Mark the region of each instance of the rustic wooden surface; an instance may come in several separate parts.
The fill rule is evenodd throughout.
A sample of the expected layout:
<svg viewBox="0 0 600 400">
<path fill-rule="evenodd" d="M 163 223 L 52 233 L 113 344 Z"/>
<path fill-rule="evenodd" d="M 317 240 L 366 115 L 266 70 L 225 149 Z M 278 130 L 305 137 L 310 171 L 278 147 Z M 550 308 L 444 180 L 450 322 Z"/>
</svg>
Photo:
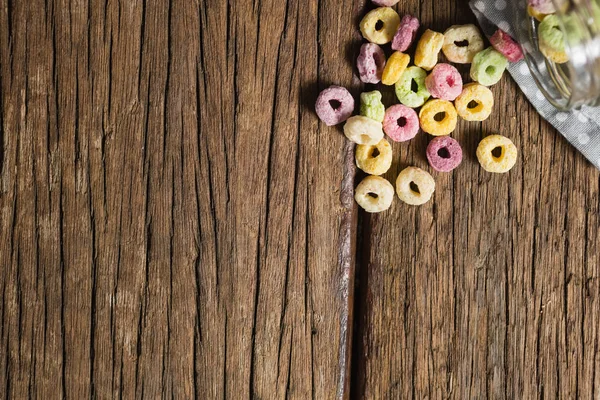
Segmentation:
<svg viewBox="0 0 600 400">
<path fill-rule="evenodd" d="M 482 124 L 461 124 L 454 136 L 465 146 L 466 160 L 453 174 L 435 174 L 438 188 L 433 202 L 416 209 L 396 201 L 390 211 L 373 217 L 359 213 L 352 200 L 352 186 L 362 175 L 352 167 L 353 152 L 338 128 L 328 128 L 317 121 L 312 108 L 319 90 L 333 83 L 347 86 L 357 96 L 363 88 L 351 68 L 361 40 L 356 25 L 368 6 L 361 0 L 346 3 L 330 0 L 163 0 L 0 0 L 0 398 L 301 398 L 598 398 L 600 392 L 599 172 L 539 118 L 508 78 L 494 88 L 498 107 L 492 118 Z M 487 132 L 499 130 L 514 139 L 522 156 L 509 175 L 495 176 L 482 172 L 474 159 L 475 144 Z M 443 29 L 452 23 L 473 21 L 463 0 L 405 0 L 396 8 L 419 15 L 426 26 Z M 392 181 L 404 165 L 426 166 L 424 151 L 428 138 L 421 135 L 408 144 L 394 144 L 395 162 L 387 177 Z"/>
</svg>

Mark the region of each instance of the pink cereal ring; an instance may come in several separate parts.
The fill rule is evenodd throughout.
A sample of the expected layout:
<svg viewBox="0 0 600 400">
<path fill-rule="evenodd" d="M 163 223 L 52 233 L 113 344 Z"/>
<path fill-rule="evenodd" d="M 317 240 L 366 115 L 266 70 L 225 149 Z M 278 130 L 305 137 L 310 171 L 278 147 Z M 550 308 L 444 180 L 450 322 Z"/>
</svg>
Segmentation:
<svg viewBox="0 0 600 400">
<path fill-rule="evenodd" d="M 354 99 L 346 88 L 338 86 L 331 86 L 321 92 L 317 100 L 315 108 L 318 116 L 327 126 L 333 126 L 341 123 L 347 120 L 352 114 L 354 110 Z"/>
<path fill-rule="evenodd" d="M 453 101 L 461 94 L 463 85 L 462 77 L 458 71 L 454 66 L 444 63 L 440 63 L 435 66 L 429 75 L 425 78 L 425 84 L 427 89 L 432 96 L 444 100 Z"/>
<path fill-rule="evenodd" d="M 429 144 L 426 151 L 426 156 L 431 167 L 438 172 L 449 172 L 459 166 L 462 160 L 463 155 L 461 146 L 456 140 L 448 136 L 441 136 L 433 139 Z"/>
<path fill-rule="evenodd" d="M 528 4 L 535 10 L 543 14 L 551 14 L 555 12 L 556 12 L 556 10 L 554 4 L 551 0 L 528 0 Z"/>
<path fill-rule="evenodd" d="M 500 29 L 498 29 L 490 39 L 491 44 L 496 50 L 502 54 L 511 62 L 517 62 L 523 59 L 523 54 L 521 49 L 519 45 L 507 33 Z"/>
<path fill-rule="evenodd" d="M 398 0 L 372 0 L 374 4 L 378 5 L 379 6 L 390 7 L 398 3 L 400 1 Z"/>
<path fill-rule="evenodd" d="M 407 141 L 415 137 L 419 131 L 419 119 L 417 114 L 413 109 L 400 104 L 392 106 L 386 110 L 383 123 L 384 132 L 395 142 L 402 142 Z"/>
<path fill-rule="evenodd" d="M 366 43 L 361 46 L 360 53 L 357 60 L 357 67 L 359 72 L 360 80 L 365 83 L 371 83 L 375 84 L 380 82 L 386 62 L 384 51 L 376 44 L 370 43 Z"/>
<path fill-rule="evenodd" d="M 404 52 L 410 47 L 414 40 L 418 31 L 420 24 L 418 19 L 410 15 L 405 15 L 402 19 L 399 26 L 398 30 L 393 39 L 392 44 L 392 49 L 397 51 Z"/>
</svg>

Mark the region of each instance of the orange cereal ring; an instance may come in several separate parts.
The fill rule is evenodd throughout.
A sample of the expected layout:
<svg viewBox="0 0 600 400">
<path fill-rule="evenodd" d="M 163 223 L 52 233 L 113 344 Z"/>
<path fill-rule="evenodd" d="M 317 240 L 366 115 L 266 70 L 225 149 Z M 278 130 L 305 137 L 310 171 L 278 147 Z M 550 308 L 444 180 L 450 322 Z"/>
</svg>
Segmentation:
<svg viewBox="0 0 600 400">
<path fill-rule="evenodd" d="M 400 18 L 396 11 L 389 7 L 379 7 L 367 13 L 360 23 L 360 29 L 363 36 L 366 39 L 370 42 L 381 45 L 391 42 L 400 24 Z M 379 23 L 381 23 L 381 27 L 379 29 Z"/>
<path fill-rule="evenodd" d="M 417 66 L 429 71 L 437 64 L 439 53 L 444 43 L 444 34 L 427 29 L 420 39 L 417 45 L 414 62 Z"/>
<path fill-rule="evenodd" d="M 382 83 L 389 86 L 393 85 L 399 81 L 402 75 L 405 71 L 410 61 L 410 56 L 406 54 L 396 51 L 388 59 L 383 72 L 382 79 Z"/>
<path fill-rule="evenodd" d="M 433 99 L 424 104 L 419 113 L 419 118 L 422 130 L 434 136 L 441 136 L 448 135 L 455 130 L 457 123 L 457 112 L 453 104 L 449 101 L 438 99 Z"/>
<path fill-rule="evenodd" d="M 458 114 L 461 118 L 467 121 L 482 121 L 488 118 L 492 111 L 494 103 L 494 98 L 490 89 L 477 83 L 469 83 L 463 87 L 463 92 L 455 99 L 455 107 Z"/>
</svg>

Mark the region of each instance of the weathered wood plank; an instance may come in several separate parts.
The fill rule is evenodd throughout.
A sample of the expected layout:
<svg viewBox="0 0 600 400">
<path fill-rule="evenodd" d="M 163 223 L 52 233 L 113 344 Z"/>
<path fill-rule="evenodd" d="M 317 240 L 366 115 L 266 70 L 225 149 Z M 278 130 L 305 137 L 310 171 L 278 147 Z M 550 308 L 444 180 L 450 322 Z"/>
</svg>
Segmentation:
<svg viewBox="0 0 600 400">
<path fill-rule="evenodd" d="M 2 0 L 0 6 L 1 166 L 1 206 L 0 397 L 135 398 L 175 397 L 180 398 L 345 398 L 349 392 L 352 294 L 357 211 L 350 196 L 354 175 L 352 151 L 338 130 L 320 127 L 311 108 L 319 89 L 330 82 L 351 85 L 353 78 L 351 65 L 340 67 L 356 10 L 342 9 L 335 2 L 174 0 L 165 2 L 36 0 L 29 2 Z"/>
</svg>

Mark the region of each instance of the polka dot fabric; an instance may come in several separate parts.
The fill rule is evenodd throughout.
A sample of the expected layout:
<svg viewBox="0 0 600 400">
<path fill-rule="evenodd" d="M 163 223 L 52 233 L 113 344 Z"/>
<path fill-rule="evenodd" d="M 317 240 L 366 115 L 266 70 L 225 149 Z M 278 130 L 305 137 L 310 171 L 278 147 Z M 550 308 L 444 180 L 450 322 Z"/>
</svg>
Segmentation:
<svg viewBox="0 0 600 400">
<path fill-rule="evenodd" d="M 549 122 L 596 167 L 600 170 L 600 108 L 583 107 L 579 111 L 565 112 L 555 109 L 546 99 L 543 94 L 537 87 L 525 62 L 525 61 L 509 64 L 508 70 L 522 91 L 541 116 Z M 508 0 L 471 0 L 470 5 L 480 23 L 482 30 L 489 38 L 499 28 L 514 37 L 514 30 L 509 22 L 514 20 L 513 15 L 514 11 Z"/>
</svg>

